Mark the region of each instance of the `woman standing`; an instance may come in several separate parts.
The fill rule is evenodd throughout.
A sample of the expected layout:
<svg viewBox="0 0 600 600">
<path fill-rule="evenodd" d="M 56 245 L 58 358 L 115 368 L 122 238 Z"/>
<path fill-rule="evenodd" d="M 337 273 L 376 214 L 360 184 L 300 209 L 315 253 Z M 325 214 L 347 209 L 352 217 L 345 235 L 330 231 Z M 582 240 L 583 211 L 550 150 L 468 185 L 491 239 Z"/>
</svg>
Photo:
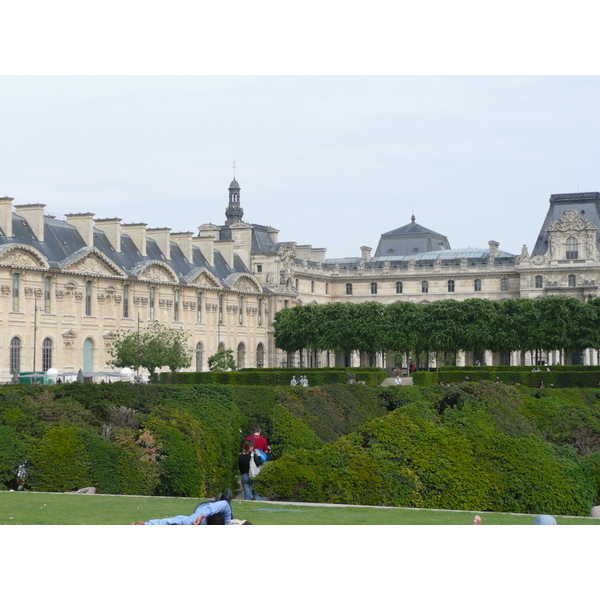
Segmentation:
<svg viewBox="0 0 600 600">
<path fill-rule="evenodd" d="M 257 467 L 261 465 L 262 461 L 258 455 L 254 451 L 254 444 L 252 440 L 245 440 L 238 460 L 245 500 L 260 500 L 260 497 L 252 490 L 252 480 L 249 474 L 251 458 L 253 458 Z"/>
</svg>

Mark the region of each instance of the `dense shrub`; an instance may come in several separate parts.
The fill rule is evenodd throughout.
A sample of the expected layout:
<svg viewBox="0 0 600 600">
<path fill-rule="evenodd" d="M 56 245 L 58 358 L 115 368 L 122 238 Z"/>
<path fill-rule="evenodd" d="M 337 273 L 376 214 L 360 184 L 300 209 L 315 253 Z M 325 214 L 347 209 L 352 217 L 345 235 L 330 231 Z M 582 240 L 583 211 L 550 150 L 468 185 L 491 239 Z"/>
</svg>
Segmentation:
<svg viewBox="0 0 600 600">
<path fill-rule="evenodd" d="M 314 450 L 322 446 L 322 441 L 301 419 L 295 416 L 283 406 L 278 405 L 273 409 L 272 418 L 272 431 L 270 439 L 271 448 L 275 457 L 279 457 L 288 452 L 300 449 Z"/>
<path fill-rule="evenodd" d="M 27 455 L 27 448 L 24 442 L 13 429 L 4 425 L 0 425 L 0 490 L 9 489 L 16 489 L 17 481 L 16 479 L 18 466 L 25 462 Z"/>
</svg>

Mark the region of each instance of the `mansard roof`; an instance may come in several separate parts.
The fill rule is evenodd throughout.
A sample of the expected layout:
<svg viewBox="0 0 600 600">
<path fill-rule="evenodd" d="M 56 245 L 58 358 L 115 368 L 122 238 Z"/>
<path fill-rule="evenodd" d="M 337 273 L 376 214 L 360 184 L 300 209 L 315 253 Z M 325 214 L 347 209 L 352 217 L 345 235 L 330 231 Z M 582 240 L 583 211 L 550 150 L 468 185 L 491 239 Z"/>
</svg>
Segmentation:
<svg viewBox="0 0 600 600">
<path fill-rule="evenodd" d="M 562 218 L 567 210 L 572 210 L 576 211 L 578 215 L 590 221 L 596 226 L 600 228 L 600 192 L 587 192 L 585 193 L 555 194 L 551 195 L 549 200 L 550 206 L 532 252 L 530 256 L 541 255 L 546 253 L 548 249 L 548 228 L 552 222 L 556 221 Z M 600 252 L 600 246 L 597 239 L 597 247 Z"/>
<path fill-rule="evenodd" d="M 0 231 L 0 245 L 15 245 L 31 247 L 46 259 L 50 268 L 60 269 L 91 252 L 101 253 L 107 260 L 107 264 L 112 265 L 126 276 L 136 277 L 142 272 L 145 265 L 153 262 L 165 264 L 168 271 L 172 271 L 180 282 L 186 282 L 190 273 L 198 269 L 205 269 L 211 273 L 221 282 L 234 273 L 249 273 L 248 268 L 235 253 L 233 268 L 229 266 L 219 251 L 214 250 L 213 266 L 196 246 L 192 248 L 192 263 L 187 261 L 179 245 L 175 242 L 170 242 L 170 260 L 166 259 L 158 244 L 149 234 L 146 239 L 146 256 L 142 256 L 137 246 L 128 234 L 121 234 L 121 252 L 116 252 L 105 233 L 97 228 L 93 228 L 93 248 L 86 246 L 77 228 L 63 220 L 44 215 L 44 242 L 40 241 L 33 234 L 24 218 L 14 213 L 12 217 L 13 237 L 7 237 Z"/>
<path fill-rule="evenodd" d="M 414 214 L 411 219 L 411 223 L 385 233 L 381 235 L 379 243 L 374 256 L 401 256 L 441 250 L 448 250 L 450 247 L 447 237 L 424 227 L 416 223 Z"/>
</svg>

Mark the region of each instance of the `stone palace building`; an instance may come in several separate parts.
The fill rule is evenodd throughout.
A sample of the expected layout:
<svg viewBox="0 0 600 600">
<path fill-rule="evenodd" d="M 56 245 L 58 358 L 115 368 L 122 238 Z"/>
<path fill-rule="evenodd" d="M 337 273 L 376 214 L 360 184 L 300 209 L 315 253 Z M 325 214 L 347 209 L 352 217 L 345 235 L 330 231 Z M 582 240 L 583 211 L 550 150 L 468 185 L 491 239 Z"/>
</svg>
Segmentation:
<svg viewBox="0 0 600 600">
<path fill-rule="evenodd" d="M 559 293 L 584 300 L 596 296 L 600 274 L 600 192 L 551 195 L 549 210 L 531 252 L 524 245 L 520 256 L 501 251 L 498 242 L 490 241 L 485 249 L 452 249 L 447 238 L 416 223 L 414 215 L 410 223 L 381 235 L 376 251 L 362 245 L 359 256 L 351 258 L 326 258 L 326 249 L 279 241 L 276 228 L 244 222 L 238 182 L 234 178 L 229 187 L 229 201 L 224 225 L 203 224 L 195 235 L 191 232 L 173 232 L 168 228 L 147 228 L 146 223 L 122 223 L 120 218 L 96 219 L 93 213 L 69 214 L 61 218 L 45 214 L 45 204 L 13 205 L 13 197 L 0 198 L 0 381 L 10 381 L 15 373 L 58 368 L 59 374 L 116 372 L 106 365 L 116 330 L 136 331 L 155 319 L 166 326 L 184 329 L 195 352 L 191 370 L 207 370 L 207 358 L 221 348 L 233 348 L 239 367 L 298 365 L 298 356 L 289 357 L 274 346 L 272 323 L 276 311 L 302 303 L 361 302 L 368 300 L 389 304 L 399 301 L 428 302 L 440 299 L 540 297 Z M 304 357 L 304 365 L 321 366 L 370 364 L 382 366 L 382 357 L 321 355 Z M 456 363 L 519 364 L 517 354 L 503 356 L 486 353 L 481 356 L 459 355 Z M 587 364 L 598 362 L 593 351 L 574 358 Z M 546 356 L 551 364 L 557 357 Z"/>
</svg>

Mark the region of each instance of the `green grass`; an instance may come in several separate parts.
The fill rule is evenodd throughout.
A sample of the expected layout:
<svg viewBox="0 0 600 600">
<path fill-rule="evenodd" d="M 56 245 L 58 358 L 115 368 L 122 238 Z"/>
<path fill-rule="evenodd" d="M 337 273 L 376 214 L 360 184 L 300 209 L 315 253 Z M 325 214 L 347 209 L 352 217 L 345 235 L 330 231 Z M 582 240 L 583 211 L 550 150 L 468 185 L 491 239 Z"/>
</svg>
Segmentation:
<svg viewBox="0 0 600 600">
<path fill-rule="evenodd" d="M 0 525 L 108 525 L 129 524 L 135 521 L 167 517 L 181 514 L 190 515 L 201 499 L 181 498 L 64 494 L 60 493 L 0 492 Z M 234 518 L 246 519 L 256 525 L 471 525 L 475 513 L 463 511 L 445 511 L 421 509 L 305 505 L 301 504 L 236 501 L 232 502 Z M 536 515 L 479 512 L 485 525 L 531 525 Z M 563 525 L 600 525 L 600 519 L 580 517 L 559 517 L 557 523 Z"/>
</svg>

